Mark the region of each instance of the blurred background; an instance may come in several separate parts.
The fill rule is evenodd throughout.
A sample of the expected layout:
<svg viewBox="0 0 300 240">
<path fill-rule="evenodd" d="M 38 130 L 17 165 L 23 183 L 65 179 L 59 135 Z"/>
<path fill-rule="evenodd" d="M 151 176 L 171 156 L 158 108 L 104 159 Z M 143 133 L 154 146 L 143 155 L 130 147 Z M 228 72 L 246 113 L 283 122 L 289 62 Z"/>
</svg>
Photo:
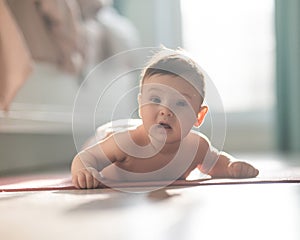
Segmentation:
<svg viewBox="0 0 300 240">
<path fill-rule="evenodd" d="M 64 0 L 1 0 L 1 18 L 7 17 L 6 22 L 0 21 L 0 60 L 0 175 L 5 175 L 22 172 L 62 169 L 68 169 L 71 161 L 76 152 L 72 134 L 72 113 L 77 92 L 87 75 L 97 64 L 123 51 L 146 47 L 157 47 L 161 45 L 171 48 L 181 47 L 187 50 L 191 55 L 209 75 L 222 100 L 227 122 L 224 150 L 234 155 L 261 154 L 295 154 L 300 151 L 300 49 L 300 0 L 209 0 Z M 138 79 L 134 81 L 125 81 L 112 92 L 97 124 L 106 122 L 116 97 L 136 86 Z M 106 85 L 104 72 L 94 85 L 86 87 L 83 91 L 94 88 L 102 92 Z M 125 58 L 116 63 L 128 70 L 134 59 Z M 15 52 L 14 42 L 5 40 L 5 36 L 10 39 L 18 39 L 22 51 Z M 28 75 L 21 71 L 19 79 L 11 78 L 23 67 L 28 70 Z M 136 107 L 136 99 L 130 99 L 126 105 L 130 108 Z M 208 131 L 210 126 L 205 123 L 200 130 L 204 132 Z M 22 63 L 22 53 L 29 58 Z M 115 69 L 107 67 L 107 74 Z M 82 133 L 85 138 L 92 133 Z M 10 57 L 16 55 L 15 60 L 11 61 Z"/>
</svg>

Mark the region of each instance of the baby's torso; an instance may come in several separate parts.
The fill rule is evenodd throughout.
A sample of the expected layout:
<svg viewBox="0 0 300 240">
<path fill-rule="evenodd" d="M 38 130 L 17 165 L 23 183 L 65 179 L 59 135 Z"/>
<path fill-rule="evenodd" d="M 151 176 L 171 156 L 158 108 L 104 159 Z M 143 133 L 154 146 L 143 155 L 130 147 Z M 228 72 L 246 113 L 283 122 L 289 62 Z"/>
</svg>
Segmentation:
<svg viewBox="0 0 300 240">
<path fill-rule="evenodd" d="M 130 181 L 145 181 L 168 180 L 173 180 L 185 178 L 187 173 L 191 167 L 192 163 L 186 165 L 183 161 L 186 159 L 181 159 L 181 163 L 179 163 L 179 158 L 155 158 L 157 157 L 143 159 L 131 157 L 127 157 L 125 160 L 112 164 L 102 170 L 102 174 L 105 178 L 113 180 Z"/>
<path fill-rule="evenodd" d="M 171 153 L 158 153 L 152 156 L 148 157 L 138 157 L 130 155 L 126 155 L 125 158 L 120 161 L 116 161 L 116 162 L 103 169 L 102 174 L 105 178 L 113 180 L 122 181 L 151 181 L 185 179 L 190 172 L 197 167 L 201 160 L 199 154 L 199 146 L 200 142 L 197 136 L 191 135 L 183 141 L 179 148 L 177 152 Z"/>
</svg>

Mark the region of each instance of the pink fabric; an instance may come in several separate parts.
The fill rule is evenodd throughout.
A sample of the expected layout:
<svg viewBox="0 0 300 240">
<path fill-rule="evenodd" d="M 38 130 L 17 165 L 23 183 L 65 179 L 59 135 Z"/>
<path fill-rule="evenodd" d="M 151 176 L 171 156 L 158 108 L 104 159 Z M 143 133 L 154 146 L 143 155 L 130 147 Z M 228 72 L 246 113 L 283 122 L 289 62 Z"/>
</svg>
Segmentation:
<svg viewBox="0 0 300 240">
<path fill-rule="evenodd" d="M 82 70 L 84 63 L 84 57 L 86 48 L 85 33 L 82 26 L 81 15 L 77 1 L 71 0 L 9 0 L 8 5 L 19 27 L 23 34 L 33 59 L 39 62 L 45 62 L 53 64 L 61 70 L 77 76 Z"/>
<path fill-rule="evenodd" d="M 22 85 L 30 74 L 32 70 L 32 63 L 30 55 L 22 35 L 9 9 L 8 8 L 5 0 L 0 0 L 0 109 L 4 110 L 8 110 L 10 104 L 12 100 L 15 96 L 18 90 Z"/>
<path fill-rule="evenodd" d="M 217 185 L 239 184 L 243 184 L 284 183 L 300 183 L 300 173 L 298 168 L 296 175 L 294 171 L 286 171 L 284 174 L 271 176 L 261 176 L 256 178 L 246 179 L 212 179 L 206 178 L 187 181 L 188 180 L 178 180 L 171 183 L 169 182 L 158 181 L 152 182 L 107 182 L 107 184 L 98 188 L 119 188 L 142 187 L 153 187 L 168 186 L 185 187 L 194 186 Z M 24 176 L 8 177 L 4 178 L 0 178 L 0 192 L 10 192 L 33 191 L 41 191 L 74 190 L 76 189 L 73 185 L 71 181 L 71 176 L 68 174 L 51 174 L 53 175 Z"/>
</svg>

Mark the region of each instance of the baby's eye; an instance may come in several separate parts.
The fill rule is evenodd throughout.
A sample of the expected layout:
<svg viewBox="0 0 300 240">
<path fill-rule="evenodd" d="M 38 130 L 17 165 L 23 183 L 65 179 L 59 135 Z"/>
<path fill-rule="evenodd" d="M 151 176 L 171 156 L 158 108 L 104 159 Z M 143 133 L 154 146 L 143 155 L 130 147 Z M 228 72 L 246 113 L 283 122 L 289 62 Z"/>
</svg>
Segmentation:
<svg viewBox="0 0 300 240">
<path fill-rule="evenodd" d="M 151 96 L 150 101 L 157 104 L 161 103 L 161 99 L 158 97 L 152 97 Z"/>
<path fill-rule="evenodd" d="M 185 101 L 178 101 L 176 104 L 176 106 L 183 107 L 187 105 L 187 102 Z"/>
</svg>

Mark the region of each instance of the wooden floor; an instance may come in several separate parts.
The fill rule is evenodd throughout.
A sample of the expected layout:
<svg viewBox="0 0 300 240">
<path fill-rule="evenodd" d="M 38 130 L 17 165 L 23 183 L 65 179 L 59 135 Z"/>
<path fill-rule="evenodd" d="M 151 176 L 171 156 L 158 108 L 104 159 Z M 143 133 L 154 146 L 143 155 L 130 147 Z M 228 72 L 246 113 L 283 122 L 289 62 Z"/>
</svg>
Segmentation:
<svg viewBox="0 0 300 240">
<path fill-rule="evenodd" d="M 165 188 L 149 192 L 134 193 L 136 189 L 125 189 L 121 191 L 110 189 L 57 191 L 0 193 L 0 240 L 41 240 L 65 239 L 80 240 L 111 240 L 136 240 L 159 240 L 240 239 L 269 239 L 300 240 L 300 184 L 294 183 L 283 183 L 279 184 L 250 184 Z M 269 161 L 271 169 L 278 169 L 282 165 Z M 293 159 L 292 164 L 297 164 Z"/>
</svg>

